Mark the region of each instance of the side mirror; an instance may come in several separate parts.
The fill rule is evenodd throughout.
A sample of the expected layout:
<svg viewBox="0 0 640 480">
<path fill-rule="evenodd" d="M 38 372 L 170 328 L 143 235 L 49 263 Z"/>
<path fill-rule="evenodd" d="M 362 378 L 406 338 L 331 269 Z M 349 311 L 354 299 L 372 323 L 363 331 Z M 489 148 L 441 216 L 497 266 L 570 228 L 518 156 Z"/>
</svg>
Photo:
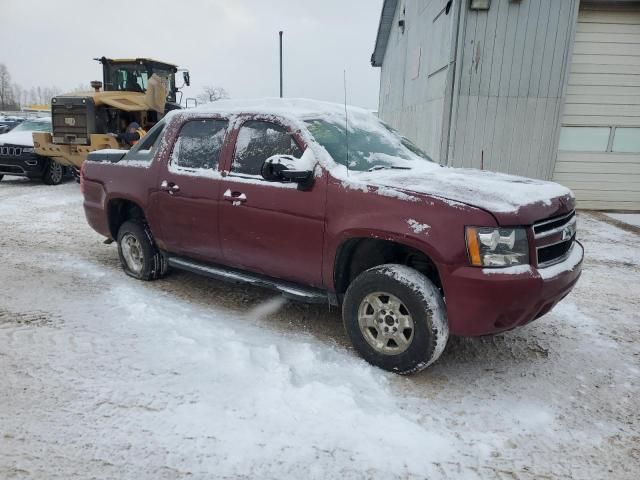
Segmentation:
<svg viewBox="0 0 640 480">
<path fill-rule="evenodd" d="M 183 79 L 186 86 L 190 86 L 190 76 L 189 71 L 183 71 Z"/>
<path fill-rule="evenodd" d="M 314 182 L 314 171 L 304 154 L 299 160 L 291 155 L 275 155 L 268 158 L 263 164 L 261 172 L 264 179 L 270 181 L 288 182 L 297 183 L 299 190 L 309 190 L 312 186 Z"/>
</svg>

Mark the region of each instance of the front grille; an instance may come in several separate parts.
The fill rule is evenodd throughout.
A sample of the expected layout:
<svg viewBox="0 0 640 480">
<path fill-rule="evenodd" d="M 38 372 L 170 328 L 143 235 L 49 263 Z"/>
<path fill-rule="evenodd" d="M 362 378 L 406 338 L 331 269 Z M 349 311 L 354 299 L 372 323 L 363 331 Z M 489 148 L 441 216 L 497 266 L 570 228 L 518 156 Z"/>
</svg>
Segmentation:
<svg viewBox="0 0 640 480">
<path fill-rule="evenodd" d="M 571 222 L 575 217 L 575 211 L 572 211 L 568 214 L 539 222 L 534 225 L 534 233 L 537 238 L 548 235 L 556 229 L 565 225 Z"/>
<path fill-rule="evenodd" d="M 568 256 L 575 241 L 576 227 L 576 221 L 575 211 L 571 211 L 570 213 L 538 222 L 533 226 L 536 246 L 538 268 L 543 268 L 561 262 Z"/>
<path fill-rule="evenodd" d="M 562 259 L 566 256 L 574 242 L 575 236 L 570 239 L 570 240 L 551 245 L 547 247 L 542 247 L 538 249 L 538 263 L 544 265 L 548 265 L 556 261 L 560 261 L 557 259 Z"/>
<path fill-rule="evenodd" d="M 0 147 L 0 156 L 20 156 L 22 153 L 22 147 L 5 146 L 1 146 L 3 147 Z"/>
</svg>

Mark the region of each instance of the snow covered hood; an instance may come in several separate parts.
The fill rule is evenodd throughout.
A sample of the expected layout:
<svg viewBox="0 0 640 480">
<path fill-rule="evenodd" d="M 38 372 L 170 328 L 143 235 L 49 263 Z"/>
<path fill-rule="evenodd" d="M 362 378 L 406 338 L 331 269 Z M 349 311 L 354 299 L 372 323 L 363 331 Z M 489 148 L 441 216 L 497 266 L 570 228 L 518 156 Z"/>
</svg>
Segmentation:
<svg viewBox="0 0 640 480">
<path fill-rule="evenodd" d="M 33 147 L 33 139 L 31 131 L 19 131 L 17 132 L 11 131 L 5 134 L 0 134 L 0 146 L 5 145 L 15 145 L 27 147 Z"/>
<path fill-rule="evenodd" d="M 394 188 L 406 192 L 411 192 L 436 196 L 478 207 L 496 214 L 518 214 L 524 207 L 537 206 L 545 210 L 552 208 L 556 204 L 562 204 L 571 207 L 574 203 L 572 191 L 557 183 L 474 169 L 445 167 L 426 164 L 417 169 L 407 170 L 389 170 L 357 173 L 350 176 L 351 181 L 364 182 L 370 185 Z"/>
</svg>

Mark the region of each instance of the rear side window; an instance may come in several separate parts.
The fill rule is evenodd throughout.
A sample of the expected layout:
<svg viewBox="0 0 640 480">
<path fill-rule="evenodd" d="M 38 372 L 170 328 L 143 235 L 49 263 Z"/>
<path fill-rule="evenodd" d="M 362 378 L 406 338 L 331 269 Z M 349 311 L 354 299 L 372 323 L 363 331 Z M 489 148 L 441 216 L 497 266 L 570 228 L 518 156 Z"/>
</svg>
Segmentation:
<svg viewBox="0 0 640 480">
<path fill-rule="evenodd" d="M 254 176 L 260 176 L 263 163 L 268 158 L 274 155 L 291 155 L 297 158 L 302 157 L 302 152 L 291 135 L 282 127 L 274 123 L 263 121 L 247 121 L 241 128 L 238 135 L 232 168 L 231 172 Z"/>
<path fill-rule="evenodd" d="M 166 122 L 159 122 L 149 130 L 131 150 L 127 154 L 125 158 L 127 160 L 134 160 L 140 162 L 151 162 L 156 151 L 162 140 L 165 130 Z"/>
<path fill-rule="evenodd" d="M 183 126 L 176 140 L 172 154 L 171 161 L 172 166 L 184 169 L 193 170 L 217 170 L 219 163 L 220 155 L 224 141 L 226 130 L 228 124 L 227 120 L 213 119 L 187 121 Z"/>
</svg>

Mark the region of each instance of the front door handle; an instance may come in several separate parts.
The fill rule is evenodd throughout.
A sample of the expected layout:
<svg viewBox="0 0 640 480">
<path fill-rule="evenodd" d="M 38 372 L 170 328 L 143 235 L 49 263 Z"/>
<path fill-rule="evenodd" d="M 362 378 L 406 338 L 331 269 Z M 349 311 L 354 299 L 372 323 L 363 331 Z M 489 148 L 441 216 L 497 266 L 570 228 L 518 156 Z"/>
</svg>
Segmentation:
<svg viewBox="0 0 640 480">
<path fill-rule="evenodd" d="M 160 185 L 160 189 L 167 192 L 172 195 L 180 191 L 180 187 L 176 184 L 172 182 L 168 182 L 167 180 L 163 180 Z"/>
<path fill-rule="evenodd" d="M 225 200 L 233 202 L 234 204 L 243 202 L 246 202 L 247 198 L 245 194 L 241 192 L 235 191 L 232 192 L 229 188 L 224 192 L 223 196 Z"/>
</svg>

